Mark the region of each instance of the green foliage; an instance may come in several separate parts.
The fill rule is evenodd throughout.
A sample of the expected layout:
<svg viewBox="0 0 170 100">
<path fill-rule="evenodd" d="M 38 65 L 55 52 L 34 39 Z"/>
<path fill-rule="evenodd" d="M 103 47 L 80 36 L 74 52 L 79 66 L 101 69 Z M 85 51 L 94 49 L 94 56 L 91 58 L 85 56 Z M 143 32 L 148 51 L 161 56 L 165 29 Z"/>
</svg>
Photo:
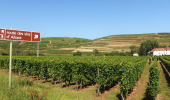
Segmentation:
<svg viewBox="0 0 170 100">
<path fill-rule="evenodd" d="M 80 42 L 80 40 L 76 40 L 76 42 Z M 84 40 L 83 39 L 83 41 L 84 41 Z"/>
<path fill-rule="evenodd" d="M 112 56 L 118 56 L 119 55 L 119 51 L 113 51 L 109 54 Z"/>
<path fill-rule="evenodd" d="M 158 47 L 163 48 L 167 48 L 167 46 L 165 45 L 161 45 Z"/>
<path fill-rule="evenodd" d="M 143 42 L 142 43 L 139 49 L 139 55 L 144 56 L 146 56 L 149 51 L 155 48 L 158 48 L 159 46 L 159 42 L 156 40 L 147 40 Z"/>
<path fill-rule="evenodd" d="M 81 57 L 70 57 L 66 56 L 52 57 L 38 57 L 40 58 L 35 57 L 31 57 L 27 56 L 28 57 L 13 57 L 13 61 L 12 64 L 17 67 L 13 67 L 13 71 L 25 73 L 25 74 L 33 76 L 37 76 L 41 79 L 46 76 L 46 79 L 51 78 L 58 80 L 61 82 L 63 81 L 66 82 L 70 81 L 76 83 L 77 81 L 79 85 L 81 80 L 83 81 L 83 85 L 99 83 L 100 88 L 104 88 L 106 86 L 110 86 L 116 83 L 121 82 L 121 88 L 120 90 L 127 94 L 128 94 L 130 89 L 132 89 L 139 78 L 140 77 L 144 67 L 146 63 L 147 57 L 104 57 L 99 57 L 101 56 L 95 57 L 93 56 L 89 57 L 85 56 Z M 0 60 L 0 64 L 3 65 L 8 66 L 9 62 L 7 58 L 8 57 L 1 57 Z M 98 67 L 99 69 L 99 75 L 97 74 L 98 72 Z"/>
<path fill-rule="evenodd" d="M 159 83 L 159 74 L 160 72 L 157 65 L 157 61 L 155 60 L 153 64 L 149 70 L 150 74 L 149 77 L 148 88 L 147 86 L 148 94 L 149 96 L 154 99 L 156 98 L 158 93 L 160 92 Z"/>
<path fill-rule="evenodd" d="M 131 52 L 131 57 L 136 51 L 137 53 L 137 49 L 136 46 L 132 45 L 129 47 L 131 49 L 130 54 Z"/>
<path fill-rule="evenodd" d="M 94 56 L 103 56 L 103 54 L 102 53 L 98 53 Z"/>
<path fill-rule="evenodd" d="M 160 58 L 161 62 L 165 65 L 166 69 L 170 72 L 170 57 L 168 56 L 161 56 Z"/>
<path fill-rule="evenodd" d="M 136 63 L 127 62 L 129 61 L 123 62 L 127 64 L 125 65 L 124 65 L 122 70 L 123 72 L 120 86 L 120 90 L 121 90 L 125 98 L 127 96 L 130 91 L 131 93 L 131 91 L 135 85 L 136 81 L 137 82 L 141 75 L 146 64 L 147 59 L 145 58 L 146 59 L 141 60 L 143 59 L 138 60 Z"/>
<path fill-rule="evenodd" d="M 81 56 L 83 54 L 79 51 L 78 51 L 74 53 L 73 52 L 73 56 Z"/>
<path fill-rule="evenodd" d="M 121 52 L 117 51 L 113 51 L 110 53 L 105 53 L 105 56 L 131 56 L 131 53 L 129 52 Z"/>
<path fill-rule="evenodd" d="M 150 55 L 149 59 L 149 63 L 150 65 L 152 61 L 152 57 Z"/>
<path fill-rule="evenodd" d="M 99 52 L 97 49 L 94 49 L 93 52 L 94 56 L 98 56 L 96 55 L 100 53 Z"/>
</svg>

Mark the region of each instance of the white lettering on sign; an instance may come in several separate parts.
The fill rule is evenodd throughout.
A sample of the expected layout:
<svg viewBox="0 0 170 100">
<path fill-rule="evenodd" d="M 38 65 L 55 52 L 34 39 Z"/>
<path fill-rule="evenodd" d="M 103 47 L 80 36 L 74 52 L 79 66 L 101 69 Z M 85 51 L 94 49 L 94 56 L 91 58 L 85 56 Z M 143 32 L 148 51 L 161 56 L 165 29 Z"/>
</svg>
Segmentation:
<svg viewBox="0 0 170 100">
<path fill-rule="evenodd" d="M 11 39 L 22 39 L 22 37 L 12 36 L 11 35 Z"/>
<path fill-rule="evenodd" d="M 11 32 L 7 31 L 6 33 L 9 34 L 16 35 L 16 32 Z"/>
<path fill-rule="evenodd" d="M 23 35 L 23 33 L 19 32 L 18 31 L 17 35 Z"/>
<path fill-rule="evenodd" d="M 4 33 L 4 30 L 1 30 L 2 33 Z"/>
<path fill-rule="evenodd" d="M 5 33 L 10 34 L 16 35 L 16 32 L 10 32 L 8 31 Z"/>
<path fill-rule="evenodd" d="M 34 39 L 38 39 L 38 35 L 34 35 Z"/>
<path fill-rule="evenodd" d="M 24 33 L 25 36 L 30 36 L 30 33 Z"/>
<path fill-rule="evenodd" d="M 5 37 L 8 38 L 9 38 L 10 35 L 9 35 L 7 36 Z"/>
</svg>

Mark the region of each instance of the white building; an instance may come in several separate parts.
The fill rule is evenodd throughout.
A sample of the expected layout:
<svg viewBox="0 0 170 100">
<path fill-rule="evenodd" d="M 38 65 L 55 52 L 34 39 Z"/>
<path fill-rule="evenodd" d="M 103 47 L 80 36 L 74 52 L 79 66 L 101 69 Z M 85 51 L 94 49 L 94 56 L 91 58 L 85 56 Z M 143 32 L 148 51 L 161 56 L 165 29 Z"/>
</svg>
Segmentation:
<svg viewBox="0 0 170 100">
<path fill-rule="evenodd" d="M 159 56 L 168 55 L 166 56 L 170 55 L 170 48 L 156 48 L 152 50 L 151 49 L 150 54 L 153 54 L 153 56 Z"/>
<path fill-rule="evenodd" d="M 140 56 L 136 53 L 134 53 L 133 56 Z"/>
</svg>

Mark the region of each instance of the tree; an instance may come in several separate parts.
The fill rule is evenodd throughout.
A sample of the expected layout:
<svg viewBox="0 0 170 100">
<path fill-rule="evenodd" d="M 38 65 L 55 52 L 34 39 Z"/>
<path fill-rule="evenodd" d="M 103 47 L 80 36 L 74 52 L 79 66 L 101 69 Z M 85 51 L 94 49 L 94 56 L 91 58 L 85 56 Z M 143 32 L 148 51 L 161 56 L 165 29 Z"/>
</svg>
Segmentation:
<svg viewBox="0 0 170 100">
<path fill-rule="evenodd" d="M 65 41 L 62 37 L 61 41 Z"/>
<path fill-rule="evenodd" d="M 81 56 L 83 54 L 79 51 L 78 51 L 74 53 L 73 56 Z"/>
<path fill-rule="evenodd" d="M 94 56 L 95 56 L 100 53 L 99 52 L 97 49 L 94 49 L 93 52 Z"/>
<path fill-rule="evenodd" d="M 144 56 L 146 56 L 149 51 L 155 48 L 159 48 L 159 42 L 156 40 L 147 40 L 143 42 L 142 43 L 139 49 L 139 55 Z"/>
<path fill-rule="evenodd" d="M 80 40 L 76 40 L 76 42 L 80 42 Z"/>
<path fill-rule="evenodd" d="M 129 48 L 131 49 L 130 53 L 131 53 L 132 56 L 136 51 L 137 53 L 136 46 L 131 45 Z"/>
</svg>

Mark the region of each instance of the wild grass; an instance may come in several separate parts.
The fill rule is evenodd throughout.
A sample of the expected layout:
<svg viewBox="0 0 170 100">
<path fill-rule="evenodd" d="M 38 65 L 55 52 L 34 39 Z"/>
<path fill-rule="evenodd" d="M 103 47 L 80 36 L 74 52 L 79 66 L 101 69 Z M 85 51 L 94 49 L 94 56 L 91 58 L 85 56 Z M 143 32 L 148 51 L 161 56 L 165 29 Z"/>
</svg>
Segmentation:
<svg viewBox="0 0 170 100">
<path fill-rule="evenodd" d="M 78 91 L 78 92 L 74 90 L 74 86 L 73 86 L 66 88 L 60 88 L 60 84 L 56 85 L 53 85 L 49 83 L 45 83 L 41 84 L 40 83 L 39 81 L 35 82 L 30 81 L 27 79 L 23 78 L 19 78 L 13 75 L 12 80 L 12 88 L 9 88 L 8 84 L 9 84 L 8 78 L 8 74 L 3 72 L 5 71 L 1 69 L 0 70 L 0 80 L 3 80 L 1 81 L 0 82 L 0 100 L 96 100 L 92 98 L 89 96 L 93 94 L 96 92 L 96 88 L 93 88 L 86 91 Z"/>
</svg>

